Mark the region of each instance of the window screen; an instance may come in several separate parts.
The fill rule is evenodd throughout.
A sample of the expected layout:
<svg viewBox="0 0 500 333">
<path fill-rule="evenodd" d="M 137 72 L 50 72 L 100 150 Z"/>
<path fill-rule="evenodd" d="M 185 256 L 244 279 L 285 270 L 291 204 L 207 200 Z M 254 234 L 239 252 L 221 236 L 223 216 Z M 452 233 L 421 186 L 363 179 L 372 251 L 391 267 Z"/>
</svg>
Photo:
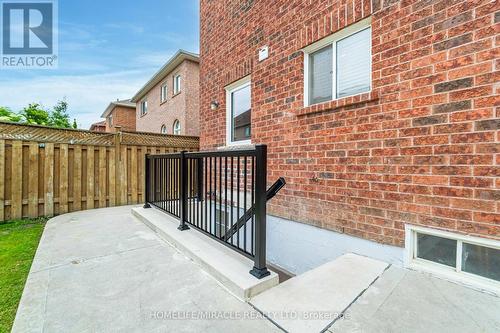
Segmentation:
<svg viewBox="0 0 500 333">
<path fill-rule="evenodd" d="M 345 38 L 337 42 L 337 63 L 336 67 L 337 85 L 337 98 L 341 98 L 347 96 L 362 93 L 370 90 L 371 44 L 371 29 L 368 28 L 355 34 Z"/>
<path fill-rule="evenodd" d="M 309 88 L 310 104 L 314 104 L 324 102 L 332 99 L 333 69 L 333 63 L 332 46 L 330 45 L 309 55 L 309 60 L 310 64 L 309 73 Z"/>
</svg>

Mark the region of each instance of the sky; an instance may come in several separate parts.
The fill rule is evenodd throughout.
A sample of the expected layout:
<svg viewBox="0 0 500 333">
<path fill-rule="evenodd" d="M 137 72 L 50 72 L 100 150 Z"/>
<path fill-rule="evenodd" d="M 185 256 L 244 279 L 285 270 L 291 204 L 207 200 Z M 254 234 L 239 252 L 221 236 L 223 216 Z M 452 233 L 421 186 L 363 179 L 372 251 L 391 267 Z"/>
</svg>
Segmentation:
<svg viewBox="0 0 500 333">
<path fill-rule="evenodd" d="M 58 100 L 67 99 L 71 119 L 76 118 L 80 128 L 88 129 L 91 123 L 101 120 L 100 116 L 112 100 L 131 98 L 168 59 L 179 49 L 184 49 L 195 53 L 199 53 L 199 0 L 58 0 L 58 54 L 59 64 L 57 69 L 0 69 L 0 106 L 7 106 L 13 111 L 18 111 L 30 103 L 37 102 L 50 109 Z"/>
</svg>

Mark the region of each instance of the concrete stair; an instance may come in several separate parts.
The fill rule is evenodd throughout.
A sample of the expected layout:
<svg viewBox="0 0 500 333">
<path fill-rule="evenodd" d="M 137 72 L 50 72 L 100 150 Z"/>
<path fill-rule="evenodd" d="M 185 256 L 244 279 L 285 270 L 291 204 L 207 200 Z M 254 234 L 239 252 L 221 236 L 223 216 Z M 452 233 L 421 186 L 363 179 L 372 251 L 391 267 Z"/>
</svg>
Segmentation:
<svg viewBox="0 0 500 333">
<path fill-rule="evenodd" d="M 321 332 L 325 330 L 336 320 L 342 320 L 346 310 L 389 266 L 389 264 L 376 260 L 353 254 L 345 254 L 337 259 L 288 280 L 283 283 L 252 298 L 249 302 L 278 326 L 288 332 Z"/>
<path fill-rule="evenodd" d="M 163 239 L 199 265 L 229 291 L 238 298 L 245 301 L 272 287 L 278 285 L 278 275 L 271 271 L 271 275 L 260 279 L 255 278 L 249 272 L 253 265 L 253 261 L 194 229 L 183 231 L 177 229 L 179 224 L 178 220 L 154 208 L 145 209 L 143 208 L 132 208 L 132 214 L 158 234 Z"/>
</svg>

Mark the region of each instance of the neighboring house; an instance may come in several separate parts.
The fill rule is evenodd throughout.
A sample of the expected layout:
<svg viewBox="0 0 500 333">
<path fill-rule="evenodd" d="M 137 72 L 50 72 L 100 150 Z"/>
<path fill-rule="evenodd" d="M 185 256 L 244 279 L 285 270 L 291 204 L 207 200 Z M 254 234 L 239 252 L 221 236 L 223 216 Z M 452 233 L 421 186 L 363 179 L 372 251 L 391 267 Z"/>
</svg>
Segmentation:
<svg viewBox="0 0 500 333">
<path fill-rule="evenodd" d="M 270 261 L 296 271 L 318 265 L 344 252 L 356 252 L 398 264 L 440 273 L 454 279 L 488 284 L 500 279 L 500 162 L 498 93 L 499 69 L 498 29 L 500 1 L 436 1 L 398 0 L 310 1 L 296 0 L 227 2 L 222 0 L 201 0 L 200 141 L 203 150 L 243 144 L 267 144 L 269 181 L 284 176 L 288 184 L 269 204 L 268 252 Z"/>
<path fill-rule="evenodd" d="M 181 135 L 188 135 L 195 136 L 199 135 L 199 56 L 195 54 L 180 50 L 140 89 L 132 99 L 137 105 L 136 115 L 137 131 Z"/>
<path fill-rule="evenodd" d="M 136 131 L 136 115 L 135 117 L 136 104 L 127 99 L 128 100 L 118 100 L 114 102 L 111 102 L 101 116 L 101 118 L 105 118 L 106 132 L 115 132 L 117 126 L 122 130 L 131 131 Z"/>
<path fill-rule="evenodd" d="M 89 129 L 91 131 L 102 132 L 106 132 L 106 121 L 102 120 L 104 121 L 97 122 L 92 124 Z"/>
</svg>

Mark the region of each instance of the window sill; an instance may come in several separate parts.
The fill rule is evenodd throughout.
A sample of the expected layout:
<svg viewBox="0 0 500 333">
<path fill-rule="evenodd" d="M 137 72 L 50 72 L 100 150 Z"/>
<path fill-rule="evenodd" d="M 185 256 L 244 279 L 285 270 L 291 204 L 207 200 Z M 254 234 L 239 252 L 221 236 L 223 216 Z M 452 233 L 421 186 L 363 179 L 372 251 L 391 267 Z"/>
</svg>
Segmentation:
<svg viewBox="0 0 500 333">
<path fill-rule="evenodd" d="M 226 142 L 226 145 L 217 147 L 217 150 L 235 150 L 250 149 L 256 146 L 253 145 L 250 140 L 244 140 L 246 141 L 236 142 L 232 142 L 228 144 Z"/>
<path fill-rule="evenodd" d="M 140 117 L 141 118 L 147 115 L 149 113 L 143 113 L 145 114 L 141 114 Z"/>
<path fill-rule="evenodd" d="M 161 102 L 160 101 L 160 106 L 164 104 L 168 101 L 168 100 L 169 99 L 165 100 Z"/>
<path fill-rule="evenodd" d="M 378 92 L 373 91 L 365 93 L 346 97 L 330 101 L 312 105 L 301 108 L 296 111 L 296 116 L 304 116 L 319 113 L 330 111 L 334 111 L 342 108 L 376 101 L 379 99 Z"/>
<path fill-rule="evenodd" d="M 177 93 L 172 95 L 172 99 L 173 98 L 181 94 L 183 92 L 181 91 Z"/>
</svg>

